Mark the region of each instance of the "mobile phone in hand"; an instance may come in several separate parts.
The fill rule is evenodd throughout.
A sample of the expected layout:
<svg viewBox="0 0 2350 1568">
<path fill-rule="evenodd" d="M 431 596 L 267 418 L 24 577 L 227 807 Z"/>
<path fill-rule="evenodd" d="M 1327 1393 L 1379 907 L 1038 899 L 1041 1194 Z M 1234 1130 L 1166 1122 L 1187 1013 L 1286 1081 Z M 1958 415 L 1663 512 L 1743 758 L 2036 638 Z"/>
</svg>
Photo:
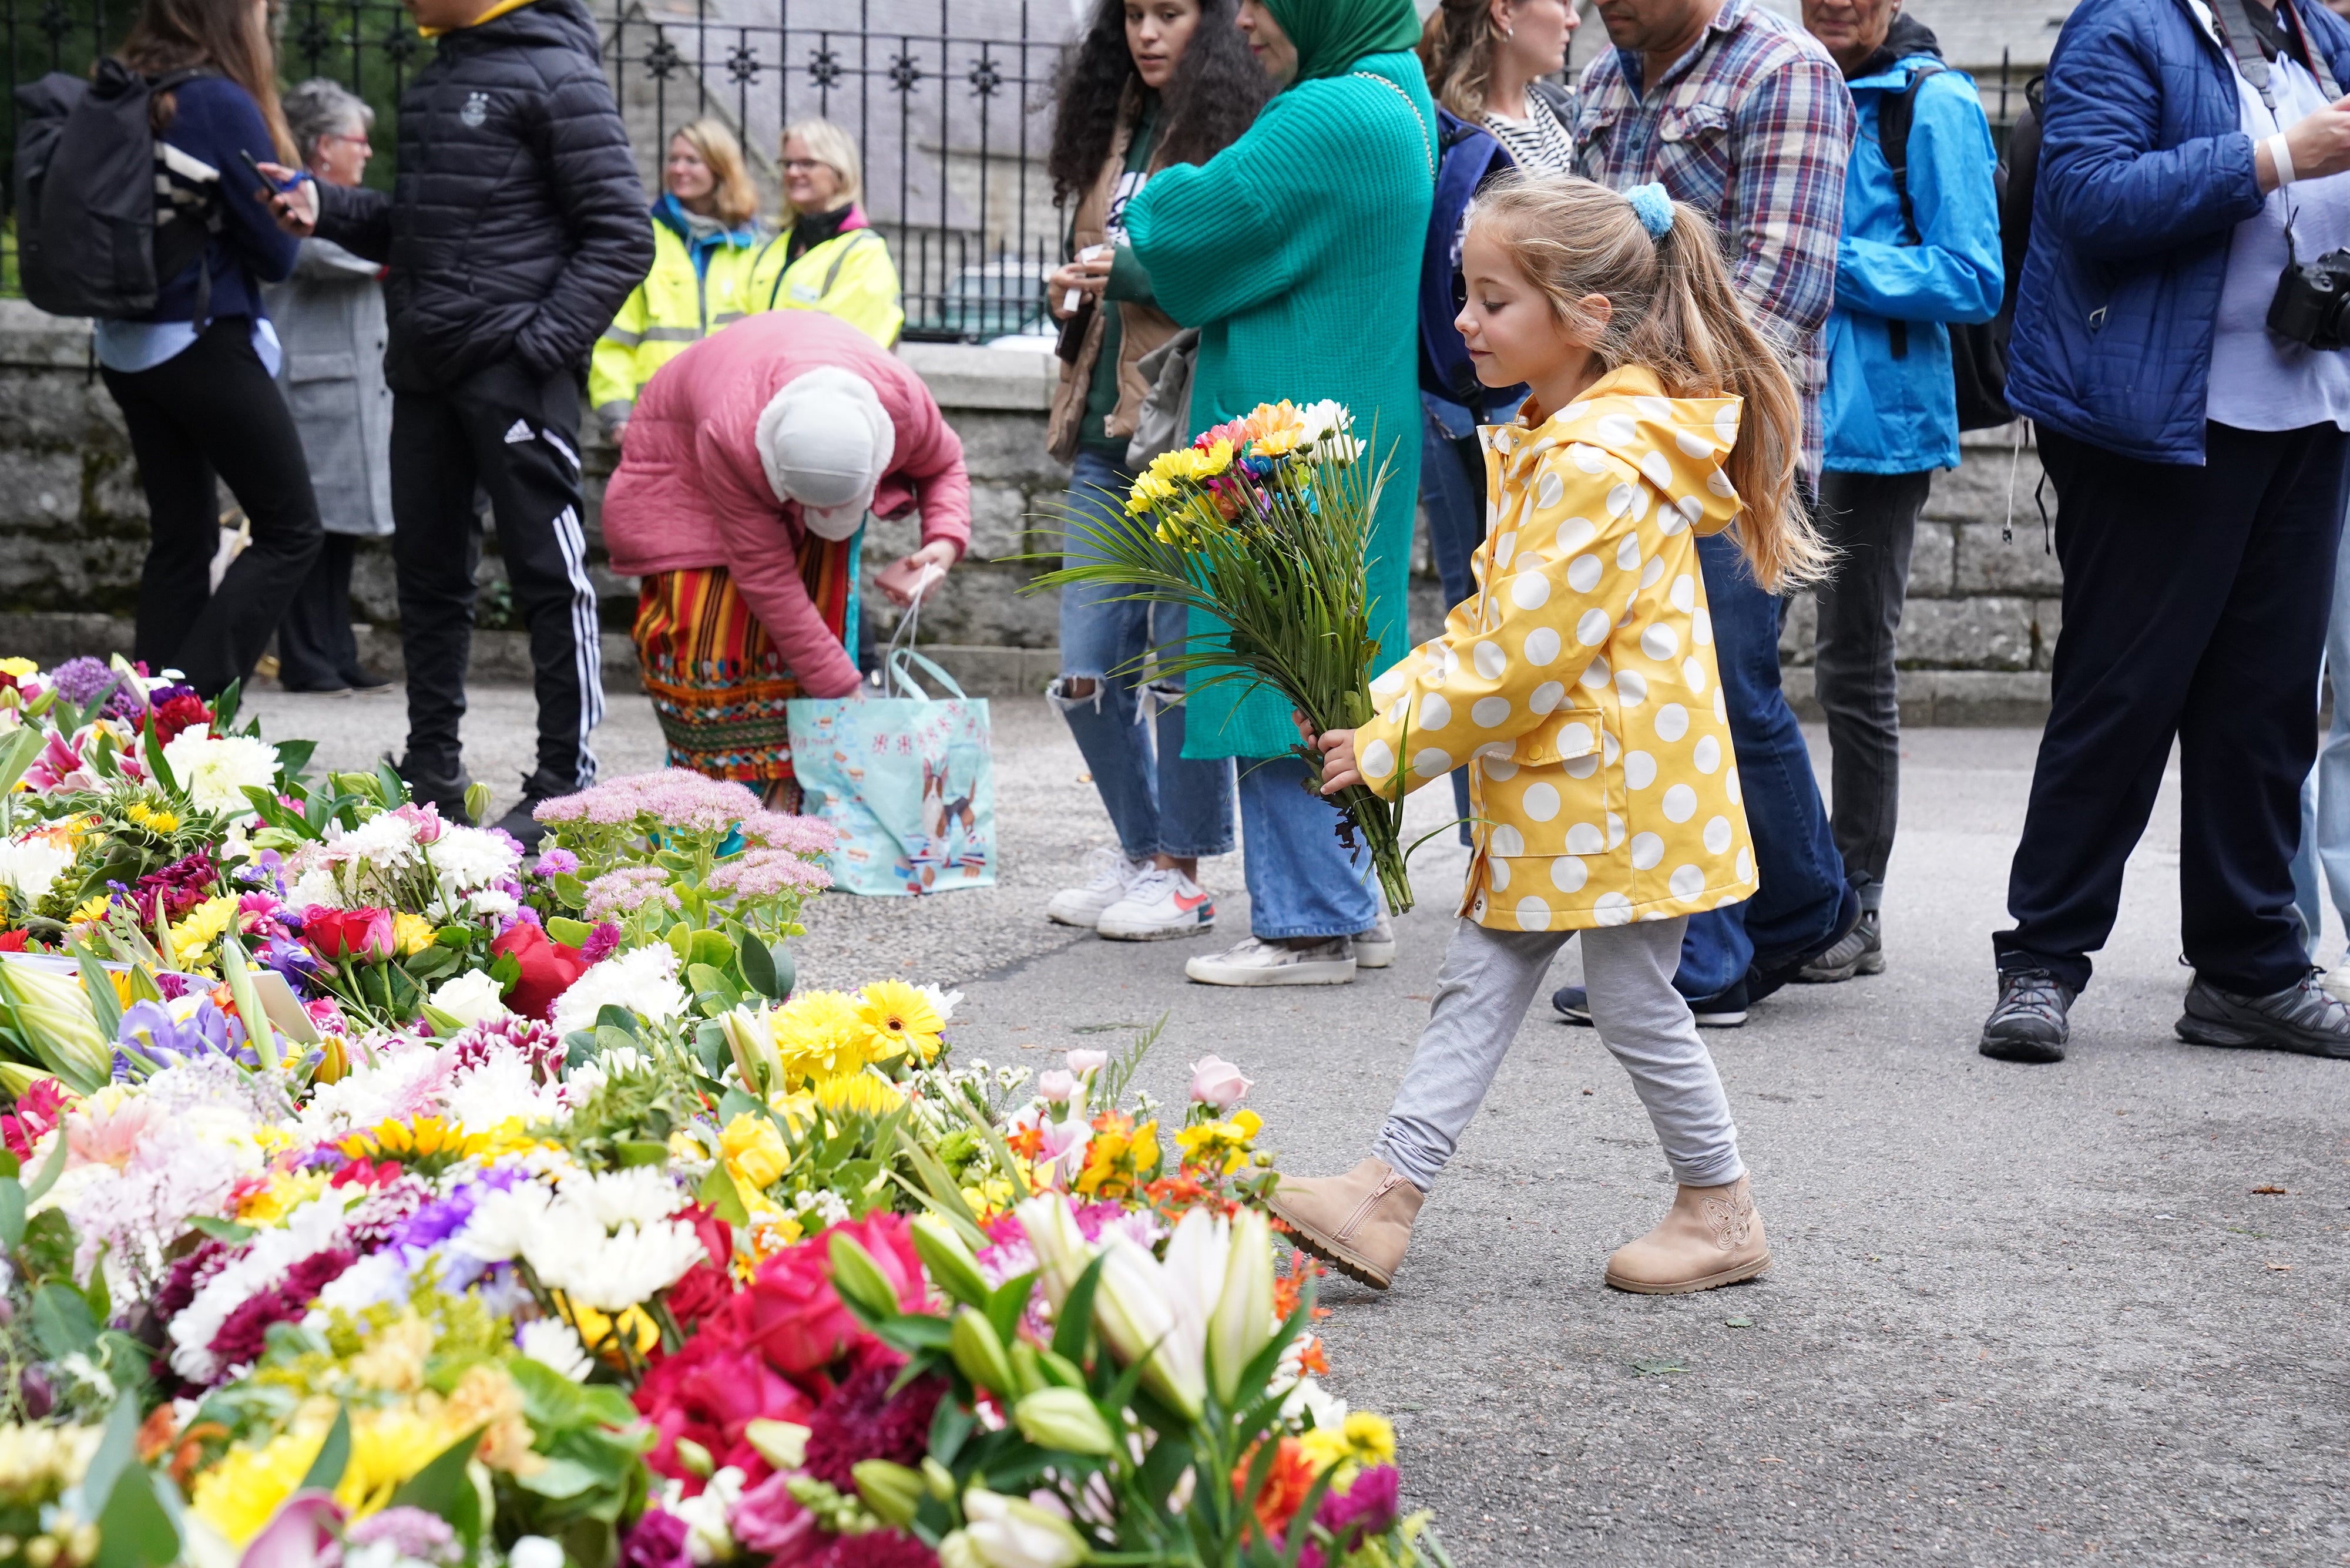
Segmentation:
<svg viewBox="0 0 2350 1568">
<path fill-rule="evenodd" d="M 287 193 L 298 188 L 308 176 L 297 173 L 282 182 L 272 179 L 262 171 L 257 161 L 249 151 L 240 148 L 239 155 L 255 177 L 267 188 L 280 193 Z"/>
<path fill-rule="evenodd" d="M 910 603 L 916 601 L 946 575 L 946 568 L 933 562 L 914 566 L 902 560 L 883 568 L 876 576 L 877 586 L 892 594 L 904 594 Z"/>
</svg>

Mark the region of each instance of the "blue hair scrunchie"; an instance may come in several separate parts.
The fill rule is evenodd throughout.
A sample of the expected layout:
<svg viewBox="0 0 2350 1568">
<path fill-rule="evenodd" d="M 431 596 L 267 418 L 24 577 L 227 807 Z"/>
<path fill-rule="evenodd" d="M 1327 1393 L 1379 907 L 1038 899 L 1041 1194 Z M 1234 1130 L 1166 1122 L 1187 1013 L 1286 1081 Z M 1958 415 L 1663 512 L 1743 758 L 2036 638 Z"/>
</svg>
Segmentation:
<svg viewBox="0 0 2350 1568">
<path fill-rule="evenodd" d="M 1672 200 L 1661 183 L 1651 182 L 1635 187 L 1626 192 L 1627 198 L 1652 240 L 1661 240 L 1670 233 L 1674 220 Z"/>
</svg>

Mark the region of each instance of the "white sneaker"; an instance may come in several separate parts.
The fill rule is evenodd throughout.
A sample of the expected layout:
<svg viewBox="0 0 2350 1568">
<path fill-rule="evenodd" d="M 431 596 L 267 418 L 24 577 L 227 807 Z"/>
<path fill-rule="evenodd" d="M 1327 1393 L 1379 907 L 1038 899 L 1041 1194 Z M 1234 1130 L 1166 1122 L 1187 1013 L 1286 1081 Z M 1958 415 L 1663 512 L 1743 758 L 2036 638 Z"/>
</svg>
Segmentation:
<svg viewBox="0 0 2350 1568">
<path fill-rule="evenodd" d="M 2322 973 L 2318 981 L 2320 990 L 2338 1000 L 2350 1003 L 2350 958 Z"/>
<path fill-rule="evenodd" d="M 1308 948 L 1295 948 L 1251 937 L 1224 953 L 1189 959 L 1184 969 L 1188 979 L 1200 983 L 1232 986 L 1329 985 L 1351 982 L 1357 966 L 1349 937 L 1333 938 Z"/>
<path fill-rule="evenodd" d="M 1122 940 L 1149 940 L 1194 935 L 1213 928 L 1216 911 L 1209 895 L 1179 868 L 1152 867 L 1135 878 L 1117 902 L 1101 912 L 1095 929 L 1103 939 Z"/>
<path fill-rule="evenodd" d="M 1351 941 L 1357 969 L 1381 969 L 1391 965 L 1397 950 L 1397 940 L 1391 921 L 1383 912 L 1371 928 L 1355 934 Z"/>
<path fill-rule="evenodd" d="M 1105 847 L 1095 849 L 1088 862 L 1088 881 L 1081 888 L 1065 889 L 1055 894 L 1047 906 L 1047 917 L 1055 923 L 1094 929 L 1102 912 L 1119 900 L 1132 883 L 1151 867 L 1147 860 L 1128 860 L 1119 850 Z"/>
</svg>

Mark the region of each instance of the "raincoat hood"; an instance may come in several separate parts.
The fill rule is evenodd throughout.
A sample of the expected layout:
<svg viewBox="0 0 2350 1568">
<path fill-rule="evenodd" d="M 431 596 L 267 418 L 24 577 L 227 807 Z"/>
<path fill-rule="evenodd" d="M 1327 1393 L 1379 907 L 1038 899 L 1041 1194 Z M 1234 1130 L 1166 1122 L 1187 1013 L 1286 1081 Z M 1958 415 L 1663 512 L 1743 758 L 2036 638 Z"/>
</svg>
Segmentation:
<svg viewBox="0 0 2350 1568">
<path fill-rule="evenodd" d="M 1564 443 L 1583 471 L 1596 473 L 1605 466 L 1596 453 L 1579 456 L 1575 448 L 1596 448 L 1639 470 L 1700 537 L 1720 533 L 1737 518 L 1743 505 L 1721 464 L 1735 446 L 1742 406 L 1741 398 L 1667 398 L 1654 371 L 1641 366 L 1625 366 L 1604 376 L 1575 401 L 1530 428 L 1523 421 L 1495 431 L 1492 445 L 1513 474 L 1536 467 L 1543 453 Z M 1638 486 L 1618 485 L 1608 496 L 1609 505 L 1647 505 Z"/>
<path fill-rule="evenodd" d="M 1420 26 L 1413 0 L 1264 0 L 1268 10 L 1298 52 L 1297 82 L 1343 75 L 1366 56 L 1412 50 L 1419 40 Z"/>
</svg>

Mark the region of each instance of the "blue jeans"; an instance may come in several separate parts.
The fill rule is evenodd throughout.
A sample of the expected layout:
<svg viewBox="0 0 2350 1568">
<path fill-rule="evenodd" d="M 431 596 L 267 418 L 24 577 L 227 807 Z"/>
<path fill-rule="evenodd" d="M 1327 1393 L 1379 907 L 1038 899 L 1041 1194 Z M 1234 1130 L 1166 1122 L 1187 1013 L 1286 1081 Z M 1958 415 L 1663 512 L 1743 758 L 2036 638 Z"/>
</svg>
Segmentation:
<svg viewBox="0 0 2350 1568">
<path fill-rule="evenodd" d="M 1242 759 L 1239 790 L 1253 934 L 1261 939 L 1347 936 L 1373 928 L 1381 913 L 1367 849 L 1357 849 L 1351 861 L 1337 841 L 1338 816 L 1335 807 L 1304 787 L 1307 776 L 1304 762 L 1291 755 L 1266 760 Z"/>
<path fill-rule="evenodd" d="M 1179 859 L 1229 853 L 1233 847 L 1233 766 L 1230 760 L 1186 760 L 1182 755 L 1185 718 L 1180 680 L 1142 681 L 1142 657 L 1153 647 L 1180 653 L 1186 635 L 1186 611 L 1180 606 L 1130 599 L 1121 586 L 1085 584 L 1063 588 L 1060 610 L 1061 676 L 1047 694 L 1071 728 L 1128 858 L 1139 860 L 1160 853 Z M 1130 480 L 1100 452 L 1080 448 L 1065 505 L 1072 513 L 1122 504 Z M 1074 566 L 1092 558 L 1082 535 L 1071 533 L 1064 563 Z M 1072 679 L 1094 681 L 1092 694 L 1077 699 L 1066 694 Z"/>
<path fill-rule="evenodd" d="M 1477 414 L 1471 410 L 1423 391 L 1424 418 L 1420 500 L 1429 524 L 1431 557 L 1437 569 L 1447 611 L 1465 601 L 1475 593 L 1471 557 L 1484 537 L 1485 464 L 1476 434 Z M 1451 776 L 1462 845 L 1473 845 L 1467 769 L 1454 769 Z"/>
<path fill-rule="evenodd" d="M 1778 646 L 1785 603 L 1755 585 L 1731 536 L 1721 533 L 1698 541 L 1720 672 L 1760 881 L 1759 893 L 1747 901 L 1690 918 L 1674 987 L 1691 1000 L 1717 996 L 1745 978 L 1751 967 L 1774 969 L 1815 951 L 1835 937 L 1858 897 L 1849 888 L 1800 727 L 1783 692 Z"/>
<path fill-rule="evenodd" d="M 2323 668 L 2334 689 L 2332 725 L 2320 745 L 2318 759 L 2302 786 L 2302 837 L 2293 867 L 2297 908 L 2304 923 L 2307 950 L 2314 962 L 2323 922 L 2324 897 L 2329 890 L 2346 927 L 2350 925 L 2350 551 L 2338 554 Z"/>
</svg>

